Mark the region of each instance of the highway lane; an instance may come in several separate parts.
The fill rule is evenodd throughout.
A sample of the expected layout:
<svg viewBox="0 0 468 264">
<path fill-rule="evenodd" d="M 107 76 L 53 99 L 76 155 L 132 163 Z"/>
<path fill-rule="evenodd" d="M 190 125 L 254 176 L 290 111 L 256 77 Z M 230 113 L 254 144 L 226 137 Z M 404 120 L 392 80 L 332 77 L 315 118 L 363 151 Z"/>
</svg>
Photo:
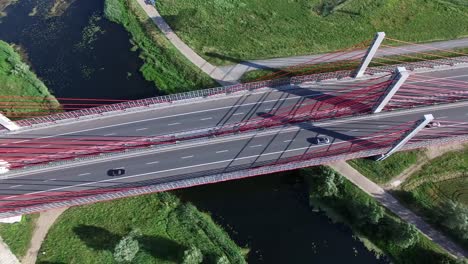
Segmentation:
<svg viewBox="0 0 468 264">
<path fill-rule="evenodd" d="M 427 113 L 433 113 L 436 118 L 460 120 L 467 120 L 467 104 L 458 107 L 444 106 L 430 108 L 439 110 L 416 109 L 362 117 L 355 121 L 343 120 L 338 120 L 316 123 L 314 128 L 306 129 L 299 129 L 295 126 L 285 128 L 281 131 L 273 134 L 269 131 L 265 131 L 255 136 L 239 135 L 235 137 L 218 138 L 205 142 L 185 143 L 175 146 L 171 149 L 160 149 L 150 154 L 96 163 L 80 165 L 76 167 L 38 172 L 29 172 L 22 176 L 0 180 L 0 195 L 11 197 L 7 200 L 18 199 L 17 195 L 34 193 L 39 194 L 54 191 L 74 191 L 115 186 L 120 184 L 137 182 L 174 177 L 192 177 L 196 175 L 210 174 L 214 171 L 236 169 L 265 162 L 272 163 L 280 157 L 285 158 L 313 152 L 324 147 L 313 144 L 310 139 L 314 138 L 319 135 L 325 135 L 329 137 L 333 146 L 341 144 L 354 138 L 364 138 L 376 132 L 381 131 L 412 120 L 417 120 Z M 121 177 L 110 178 L 106 173 L 108 168 L 126 167 L 127 174 Z"/>
<path fill-rule="evenodd" d="M 132 113 L 116 116 L 107 117 L 103 119 L 78 122 L 78 123 L 42 128 L 29 131 L 19 131 L 16 136 L 34 137 L 63 135 L 72 136 L 105 136 L 109 137 L 130 136 L 142 136 L 159 135 L 195 129 L 207 128 L 222 124 L 228 124 L 246 120 L 250 118 L 257 118 L 258 113 L 273 111 L 278 108 L 291 106 L 304 100 L 304 96 L 313 96 L 317 93 L 348 89 L 350 85 L 354 85 L 354 81 L 338 82 L 326 82 L 315 84 L 305 83 L 295 89 L 283 91 L 272 91 L 266 92 L 256 91 L 249 95 L 222 98 L 205 102 L 197 102 L 156 109 L 144 112 Z M 468 81 L 467 68 L 439 71 L 418 74 L 418 76 L 447 77 Z M 7 135 L 8 138 L 15 135 Z"/>
</svg>

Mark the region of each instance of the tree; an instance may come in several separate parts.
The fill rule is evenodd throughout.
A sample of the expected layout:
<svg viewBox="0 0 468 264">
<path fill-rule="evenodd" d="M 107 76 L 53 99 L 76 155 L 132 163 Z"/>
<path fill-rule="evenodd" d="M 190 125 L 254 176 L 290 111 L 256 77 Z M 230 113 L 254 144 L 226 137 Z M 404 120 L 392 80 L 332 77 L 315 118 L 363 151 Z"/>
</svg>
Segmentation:
<svg viewBox="0 0 468 264">
<path fill-rule="evenodd" d="M 219 257 L 216 262 L 216 264 L 230 264 L 230 262 L 228 258 L 224 255 L 220 257 Z"/>
<path fill-rule="evenodd" d="M 188 249 L 184 251 L 183 264 L 198 264 L 202 263 L 203 259 L 202 251 L 194 246 L 193 246 Z"/>
<path fill-rule="evenodd" d="M 139 251 L 139 243 L 137 239 L 137 238 L 141 236 L 141 234 L 140 230 L 136 229 L 131 231 L 128 235 L 122 238 L 116 246 L 114 250 L 114 259 L 118 262 L 120 263 L 125 262 L 131 262 Z"/>
<path fill-rule="evenodd" d="M 419 239 L 419 232 L 415 226 L 406 222 L 398 221 L 396 220 L 394 221 L 395 225 L 391 230 L 392 230 L 393 238 L 394 243 L 401 248 L 405 249 L 417 243 Z"/>
<path fill-rule="evenodd" d="M 449 201 L 445 202 L 443 206 L 444 211 L 443 212 L 442 225 L 454 231 L 458 234 L 464 239 L 468 239 L 468 207 L 460 203 L 449 200 Z"/>
<path fill-rule="evenodd" d="M 314 176 L 310 177 L 311 195 L 318 197 L 330 197 L 338 195 L 338 186 L 343 183 L 343 179 L 341 175 L 337 174 L 336 172 L 331 169 L 327 167 L 323 167 L 320 171 L 320 176 Z"/>
<path fill-rule="evenodd" d="M 384 214 L 384 209 L 374 201 L 369 199 L 367 199 L 364 201 L 359 200 L 352 202 L 351 207 L 351 213 L 355 220 L 356 224 L 361 225 L 372 224 L 376 224 L 383 218 Z"/>
</svg>

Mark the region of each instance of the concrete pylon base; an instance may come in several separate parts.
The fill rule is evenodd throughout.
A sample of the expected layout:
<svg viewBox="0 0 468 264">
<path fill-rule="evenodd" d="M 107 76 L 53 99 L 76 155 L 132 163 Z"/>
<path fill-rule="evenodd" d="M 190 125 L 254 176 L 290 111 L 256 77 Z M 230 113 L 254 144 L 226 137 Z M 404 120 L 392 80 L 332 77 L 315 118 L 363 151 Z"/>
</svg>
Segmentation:
<svg viewBox="0 0 468 264">
<path fill-rule="evenodd" d="M 7 129 L 11 131 L 12 131 L 20 129 L 20 125 L 19 127 L 15 122 L 12 121 L 8 118 L 2 114 L 0 112 L 0 125 L 4 126 Z"/>
</svg>

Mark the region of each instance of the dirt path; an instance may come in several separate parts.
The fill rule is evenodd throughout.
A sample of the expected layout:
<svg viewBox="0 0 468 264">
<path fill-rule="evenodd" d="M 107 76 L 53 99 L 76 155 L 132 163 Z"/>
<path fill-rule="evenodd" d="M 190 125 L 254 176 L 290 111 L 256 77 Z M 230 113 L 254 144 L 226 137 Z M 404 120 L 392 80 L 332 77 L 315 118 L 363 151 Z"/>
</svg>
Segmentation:
<svg viewBox="0 0 468 264">
<path fill-rule="evenodd" d="M 44 212 L 40 213 L 40 215 L 37 221 L 29 247 L 26 254 L 23 258 L 21 262 L 23 264 L 34 264 L 36 261 L 38 253 L 43 242 L 49 230 L 52 225 L 56 220 L 67 208 L 60 208 L 58 209 L 51 210 Z"/>
<path fill-rule="evenodd" d="M 1 238 L 0 239 L 0 264 L 20 264 L 20 263 L 16 257 L 10 250 L 8 246 L 8 245 L 5 244 Z"/>
<path fill-rule="evenodd" d="M 401 173 L 383 186 L 384 189 L 389 190 L 398 188 L 405 180 L 415 172 L 419 170 L 426 164 L 432 160 L 448 152 L 460 150 L 468 146 L 468 144 L 463 144 L 455 143 L 457 144 L 444 145 L 431 147 L 427 148 L 423 155 L 417 162 L 406 169 Z"/>
</svg>

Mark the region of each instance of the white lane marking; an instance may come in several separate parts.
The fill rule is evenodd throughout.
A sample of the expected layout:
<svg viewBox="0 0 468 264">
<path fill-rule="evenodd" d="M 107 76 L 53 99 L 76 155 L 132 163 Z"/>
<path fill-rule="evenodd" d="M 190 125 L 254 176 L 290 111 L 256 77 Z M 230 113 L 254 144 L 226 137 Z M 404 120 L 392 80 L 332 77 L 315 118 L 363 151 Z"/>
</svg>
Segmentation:
<svg viewBox="0 0 468 264">
<path fill-rule="evenodd" d="M 136 129 L 136 131 L 141 131 L 149 129 L 147 128 L 138 128 L 140 129 Z"/>
<path fill-rule="evenodd" d="M 446 110 L 468 106 L 468 102 L 460 102 L 462 103 L 448 104 L 426 107 L 418 109 L 412 109 L 410 113 L 406 111 L 384 112 L 377 115 L 370 115 L 362 116 L 341 120 L 335 120 L 315 123 L 316 125 L 325 126 L 331 126 L 346 123 L 356 123 L 363 120 L 376 120 L 384 118 L 397 117 L 408 115 L 423 113 L 427 113 L 427 111 L 433 111 Z M 48 172 L 53 172 L 59 170 L 102 163 L 102 161 L 97 162 L 95 161 L 88 161 L 86 163 L 71 167 L 72 166 L 61 166 L 51 169 L 39 169 L 33 172 L 23 173 L 13 173 L 9 175 L 9 179 Z M 192 148 L 192 147 L 201 145 L 200 143 L 192 143 L 194 144 L 181 145 L 176 148 L 161 149 L 156 152 L 151 152 L 147 154 L 141 155 L 129 154 L 110 159 L 105 159 L 103 162 L 113 161 L 146 156 L 154 155 L 155 153 L 159 153 L 176 150 Z M 234 138 L 230 138 L 219 140 L 212 140 L 209 145 L 240 140 L 252 137 L 252 135 L 243 135 L 232 139 Z M 286 133 L 301 130 L 296 126 L 284 129 L 282 128 L 280 133 Z M 275 130 L 266 133 L 262 133 L 261 136 L 267 136 L 280 132 Z M 362 139 L 368 139 L 367 137 Z M 335 142 L 336 144 L 340 142 Z"/>
<path fill-rule="evenodd" d="M 192 158 L 195 156 L 193 155 L 189 156 L 187 156 L 180 158 L 183 159 L 187 159 Z"/>
<path fill-rule="evenodd" d="M 205 118 L 199 119 L 202 121 L 210 120 L 214 118 L 212 117 L 207 117 L 209 118 Z"/>
<path fill-rule="evenodd" d="M 160 171 L 156 171 L 145 173 L 116 178 L 104 180 L 93 182 L 84 183 L 71 186 L 66 186 L 47 190 L 30 193 L 22 194 L 23 195 L 30 195 L 52 191 L 67 189 L 77 187 L 100 183 L 109 182 L 117 180 L 127 179 L 154 174 L 159 174 L 164 172 L 168 172 L 187 169 L 205 166 L 234 161 L 260 157 L 261 156 L 266 156 L 296 151 L 301 150 L 308 149 L 308 152 L 314 148 L 322 147 L 327 145 L 331 145 L 331 143 L 320 145 L 314 146 L 310 146 L 299 148 L 282 151 L 278 151 L 269 153 L 265 153 L 244 157 L 213 162 L 195 165 L 183 167 L 164 170 Z M 3 198 L 5 200 L 14 198 L 20 196 L 18 195 L 14 196 L 11 196 Z M 339 142 L 335 142 L 334 145 L 340 144 L 347 143 L 347 141 L 341 141 Z M 363 140 L 378 137 L 378 135 L 376 136 L 362 138 Z"/>
<path fill-rule="evenodd" d="M 146 163 L 148 165 L 154 164 L 158 164 L 160 162 L 158 161 L 155 161 Z"/>
<path fill-rule="evenodd" d="M 260 144 L 258 145 L 250 146 L 251 148 L 255 148 L 262 147 L 262 145 Z"/>
<path fill-rule="evenodd" d="M 263 110 L 267 111 L 270 111 L 275 109 L 277 108 L 267 108 Z"/>
<path fill-rule="evenodd" d="M 444 119 L 449 117 L 447 116 L 443 116 L 439 117 L 434 118 L 436 119 Z"/>
<path fill-rule="evenodd" d="M 82 176 L 89 175 L 92 173 L 81 173 L 83 174 L 79 174 L 78 176 Z"/>
<path fill-rule="evenodd" d="M 8 187 L 11 189 L 11 188 L 15 188 L 23 186 L 24 185 L 16 185 Z"/>
<path fill-rule="evenodd" d="M 377 126 L 380 128 L 388 127 L 388 125 L 379 125 L 381 126 Z"/>
<path fill-rule="evenodd" d="M 38 139 L 52 138 L 54 137 L 72 134 L 91 131 L 102 129 L 115 127 L 145 122 L 174 117 L 184 116 L 188 115 L 208 112 L 232 108 L 237 106 L 227 106 L 225 107 L 213 108 L 209 109 L 194 111 L 186 113 L 177 114 L 165 116 L 134 121 L 116 124 L 114 125 L 110 125 L 87 129 L 64 133 L 48 136 L 37 138 Z M 284 101 L 288 100 L 301 98 L 305 97 L 306 98 L 318 96 L 318 94 L 312 94 L 314 95 L 302 96 L 298 96 L 281 99 L 274 99 L 261 102 L 261 103 L 278 102 L 278 100 L 284 100 Z M 252 103 L 247 103 L 238 106 L 247 106 L 259 104 L 259 102 L 254 102 Z M 9 134 L 21 134 L 21 132 L 13 132 Z M 32 140 L 24 140 L 20 142 L 28 142 Z M 245 114 L 243 113 L 237 113 L 236 115 Z M 43 128 L 37 128 L 36 130 L 45 129 Z M 280 91 L 282 93 L 286 93 L 288 92 Z M 263 94 L 264 92 L 259 93 L 254 94 Z M 273 91 L 276 92 L 278 91 Z"/>
<path fill-rule="evenodd" d="M 48 145 L 43 145 L 39 146 L 40 148 L 50 146 L 50 144 L 46 144 Z"/>
<path fill-rule="evenodd" d="M 127 179 L 154 174 L 158 174 L 162 173 L 199 167 L 212 165 L 216 164 L 229 162 L 259 157 L 260 156 L 265 156 L 301 150 L 307 149 L 311 149 L 315 147 L 322 147 L 330 144 L 323 144 L 323 145 L 293 149 L 284 151 L 280 151 L 268 153 L 264 153 L 245 157 L 238 158 L 219 161 L 201 164 L 183 167 L 164 170 L 160 171 L 156 171 L 145 173 L 116 178 L 104 180 L 93 182 L 84 183 L 71 186 L 67 186 L 46 190 L 23 194 L 21 195 L 32 195 L 46 192 L 66 189 L 83 186 L 100 183 L 109 182 L 117 180 Z M 3 198 L 4 199 L 10 199 L 19 196 L 14 196 Z M 336 142 L 335 145 L 337 144 L 346 143 L 346 140 L 341 142 Z"/>
<path fill-rule="evenodd" d="M 457 76 L 440 77 L 431 77 L 427 79 L 429 80 L 418 80 L 409 82 L 405 82 L 410 84 L 415 83 L 422 83 L 434 81 L 445 79 L 453 79 L 461 77 L 465 77 L 468 76 L 468 75 L 455 75 Z M 423 78 L 425 77 L 420 75 L 422 74 L 418 74 L 413 77 L 415 78 Z"/>
<path fill-rule="evenodd" d="M 110 133 L 108 134 L 103 135 L 105 136 L 109 136 L 116 135 L 116 133 Z"/>
<path fill-rule="evenodd" d="M 215 108 L 190 112 L 160 117 L 152 118 L 141 120 L 122 123 L 94 128 L 87 129 L 70 132 L 64 133 L 48 136 L 36 138 L 34 140 L 40 139 L 51 138 L 66 135 L 84 132 L 102 129 L 107 128 L 115 127 L 144 122 L 173 117 L 189 115 L 190 114 L 200 113 L 213 111 L 230 108 L 234 106 L 229 106 L 225 107 Z M 441 109 L 449 109 L 459 107 L 458 104 L 451 104 L 449 108 L 444 105 L 428 107 L 432 110 Z M 300 96 L 285 98 L 281 100 L 288 100 L 300 98 L 306 97 L 304 98 L 314 97 L 319 94 L 314 94 L 307 96 Z M 240 106 L 246 106 L 258 104 L 258 101 L 253 103 L 243 104 Z M 271 100 L 263 101 L 263 103 L 272 102 L 276 102 L 280 99 L 275 99 Z M 20 132 L 14 132 L 9 134 L 20 134 L 23 132 L 19 131 Z M 391 114 L 398 116 L 398 113 L 388 113 Z M 21 142 L 28 142 L 32 140 L 24 140 Z M 380 117 L 385 117 L 385 114 L 381 114 Z M 420 109 L 413 112 L 421 112 Z M 38 128 L 36 130 L 45 129 L 43 128 Z M 284 90 L 279 92 L 286 93 Z M 426 108 L 422 112 L 427 111 Z M 360 120 L 359 118 L 355 120 Z M 257 93 L 262 94 L 263 93 Z"/>
<path fill-rule="evenodd" d="M 233 115 L 233 116 L 242 115 L 245 113 L 236 113 L 234 114 Z"/>
<path fill-rule="evenodd" d="M 219 151 L 216 151 L 216 153 L 224 153 L 230 151 L 228 150 L 223 150 Z"/>
<path fill-rule="evenodd" d="M 351 132 L 360 131 L 357 129 L 353 129 L 353 130 L 348 131 Z"/>
<path fill-rule="evenodd" d="M 295 140 L 284 140 L 286 141 L 282 141 L 285 143 L 291 142 Z"/>
<path fill-rule="evenodd" d="M 172 124 L 168 124 L 168 126 L 180 125 L 182 123 L 170 123 Z"/>
<path fill-rule="evenodd" d="M 21 143 L 29 141 L 30 140 L 21 140 L 23 141 L 18 141 L 12 142 L 13 144 L 17 143 Z"/>
</svg>

